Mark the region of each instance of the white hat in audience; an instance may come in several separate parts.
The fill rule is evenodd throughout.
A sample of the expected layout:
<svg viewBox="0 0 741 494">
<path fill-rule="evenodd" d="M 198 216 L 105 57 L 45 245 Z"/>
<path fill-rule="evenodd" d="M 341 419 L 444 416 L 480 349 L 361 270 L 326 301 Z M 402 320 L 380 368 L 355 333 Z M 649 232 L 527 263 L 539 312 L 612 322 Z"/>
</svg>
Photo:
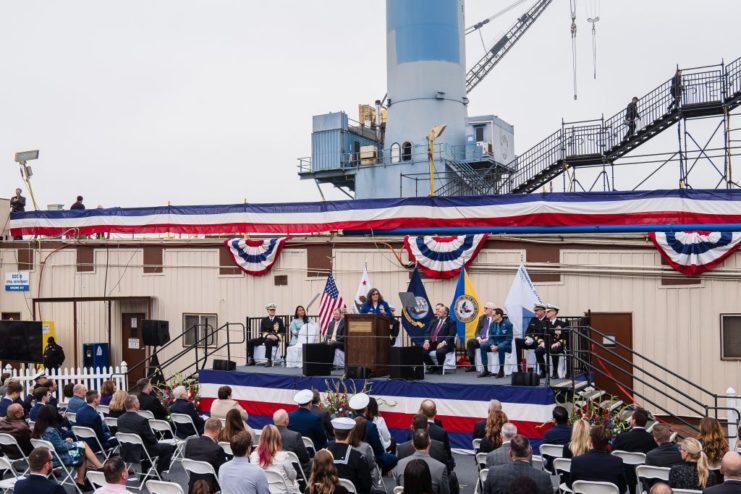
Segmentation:
<svg viewBox="0 0 741 494">
<path fill-rule="evenodd" d="M 561 309 L 557 306 L 553 304 L 547 304 L 546 306 L 546 310 L 553 310 L 557 312 Z"/>
<path fill-rule="evenodd" d="M 331 420 L 332 427 L 336 430 L 352 430 L 356 424 L 354 420 L 348 417 L 339 417 Z"/>
<path fill-rule="evenodd" d="M 266 311 L 267 310 L 275 310 L 277 309 L 277 305 L 274 303 L 270 303 L 265 306 Z"/>
<path fill-rule="evenodd" d="M 313 397 L 313 392 L 308 389 L 304 389 L 297 392 L 294 396 L 294 401 L 299 405 L 305 405 L 312 401 Z"/>
<path fill-rule="evenodd" d="M 349 405 L 351 409 L 356 410 L 362 410 L 368 406 L 370 399 L 368 395 L 364 393 L 356 393 L 349 401 Z"/>
</svg>

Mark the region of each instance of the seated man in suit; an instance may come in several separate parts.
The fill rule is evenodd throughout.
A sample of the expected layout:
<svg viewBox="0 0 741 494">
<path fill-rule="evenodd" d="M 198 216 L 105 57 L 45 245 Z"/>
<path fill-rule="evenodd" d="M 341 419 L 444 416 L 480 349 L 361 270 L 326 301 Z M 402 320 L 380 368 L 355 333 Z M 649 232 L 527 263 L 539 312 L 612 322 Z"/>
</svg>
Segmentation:
<svg viewBox="0 0 741 494">
<path fill-rule="evenodd" d="M 528 438 L 522 435 L 516 435 L 511 439 L 509 453 L 511 461 L 490 468 L 484 486 L 484 494 L 508 494 L 513 480 L 520 477 L 527 477 L 533 480 L 537 487 L 537 494 L 553 494 L 553 489 L 550 477 L 546 472 L 535 468 L 531 465 L 532 453 Z"/>
<path fill-rule="evenodd" d="M 504 370 L 505 354 L 511 352 L 511 346 L 513 331 L 512 323 L 508 319 L 504 319 L 504 311 L 500 308 L 494 308 L 492 315 L 492 324 L 488 327 L 486 343 L 480 346 L 481 359 L 483 370 L 477 377 L 486 377 L 492 374 L 488 370 L 488 352 L 498 352 L 499 369 L 496 378 L 504 378 Z"/>
<path fill-rule="evenodd" d="M 104 486 L 96 490 L 94 494 L 121 494 L 125 492 L 129 477 L 127 465 L 120 456 L 111 456 L 103 465 L 103 472 L 105 480 Z"/>
<path fill-rule="evenodd" d="M 100 403 L 100 396 L 97 390 L 91 390 L 86 393 L 86 406 L 79 409 L 76 415 L 76 425 L 90 428 L 95 432 L 99 442 L 105 448 L 115 447 L 118 443 L 115 438 L 104 424 L 96 408 Z M 94 452 L 98 452 L 100 448 L 96 442 L 92 439 L 84 439 Z"/>
<path fill-rule="evenodd" d="M 502 411 L 502 405 L 500 401 L 496 399 L 492 399 L 489 403 L 487 414 L 487 419 L 481 421 L 475 422 L 472 437 L 474 439 L 482 439 L 485 435 L 486 424 L 488 420 L 488 417 L 492 416 L 493 413 L 497 411 Z"/>
<path fill-rule="evenodd" d="M 18 480 L 13 488 L 13 492 L 17 494 L 66 494 L 65 489 L 54 480 L 47 478 L 51 474 L 53 463 L 52 453 L 45 447 L 33 449 L 28 458 L 30 473 L 28 477 Z"/>
<path fill-rule="evenodd" d="M 426 331 L 425 341 L 422 346 L 425 351 L 424 357 L 424 361 L 427 365 L 430 373 L 434 373 L 441 372 L 445 359 L 446 355 L 451 352 L 455 352 L 456 323 L 449 316 L 449 310 L 443 303 L 437 303 L 435 311 L 436 317 L 432 319 Z M 436 353 L 437 364 L 436 366 L 429 354 L 434 351 Z"/>
<path fill-rule="evenodd" d="M 67 405 L 67 412 L 75 413 L 80 409 L 86 405 L 85 398 L 87 391 L 86 385 L 78 383 L 73 385 L 72 392 L 73 394 L 70 398 Z"/>
<path fill-rule="evenodd" d="M 720 472 L 724 479 L 724 483 L 703 489 L 703 494 L 736 494 L 741 492 L 741 453 L 729 451 L 723 457 L 721 464 Z"/>
<path fill-rule="evenodd" d="M 432 458 L 429 453 L 431 444 L 429 434 L 423 430 L 416 430 L 413 434 L 413 444 L 415 451 L 412 455 L 406 457 L 398 462 L 392 473 L 395 479 L 397 486 L 403 486 L 404 478 L 404 471 L 409 462 L 418 459 L 425 461 L 429 467 L 432 480 L 432 486 L 433 494 L 449 494 L 449 483 L 446 465 Z"/>
<path fill-rule="evenodd" d="M 183 386 L 177 386 L 173 391 L 173 396 L 175 400 L 170 407 L 171 413 L 187 415 L 192 419 L 195 430 L 191 426 L 184 424 L 176 423 L 176 428 L 177 436 L 183 439 L 196 434 L 203 434 L 204 420 L 195 408 L 193 404 L 189 399 L 189 391 Z"/>
<path fill-rule="evenodd" d="M 15 438 L 24 455 L 28 455 L 33 449 L 30 439 L 31 439 L 32 432 L 24 418 L 24 410 L 21 404 L 13 403 L 7 409 L 5 417 L 0 418 L 0 432 L 9 434 Z M 11 446 L 2 445 L 2 452 L 7 455 L 9 459 L 16 460 L 22 458 L 21 452 L 15 446 Z"/>
<path fill-rule="evenodd" d="M 304 389 L 295 394 L 294 400 L 299 407 L 289 414 L 289 421 L 288 428 L 312 440 L 317 451 L 325 447 L 327 443 L 327 437 L 320 417 L 311 411 L 313 395 L 312 390 Z"/>
<path fill-rule="evenodd" d="M 151 411 L 155 418 L 161 420 L 167 420 L 169 415 L 167 411 L 164 407 L 159 397 L 154 390 L 149 379 L 143 378 L 138 380 L 136 385 L 139 390 L 138 396 L 141 410 Z"/>
<path fill-rule="evenodd" d="M 431 457 L 439 461 L 447 466 L 451 494 L 456 494 L 460 491 L 457 476 L 454 470 L 455 466 L 455 462 L 452 457 L 446 449 L 444 443 L 431 437 L 430 439 L 430 448 L 429 453 Z M 422 414 L 416 414 L 412 420 L 411 431 L 412 435 L 415 430 L 423 430 L 429 432 L 430 424 L 427 420 L 426 416 Z M 396 453 L 399 460 L 412 455 L 415 451 L 411 438 L 409 441 L 397 445 Z"/>
<path fill-rule="evenodd" d="M 571 439 L 572 427 L 569 423 L 568 411 L 563 406 L 559 405 L 553 408 L 552 414 L 554 426 L 545 432 L 543 439 L 543 444 L 552 444 L 565 445 L 569 443 Z"/>
<path fill-rule="evenodd" d="M 29 416 L 30 420 L 35 421 L 38 410 L 43 406 L 50 403 L 51 395 L 49 388 L 42 386 L 34 389 L 33 395 L 34 399 L 34 403 L 29 412 Z"/>
<path fill-rule="evenodd" d="M 451 459 L 452 465 L 451 469 L 455 467 L 455 462 L 451 450 L 448 432 L 443 427 L 441 422 L 436 417 L 437 413 L 436 404 L 432 399 L 426 399 L 421 402 L 419 412 L 427 417 L 430 437 L 442 442 L 445 446 L 447 453 Z"/>
<path fill-rule="evenodd" d="M 645 429 L 648 419 L 648 412 L 644 409 L 640 408 L 636 408 L 630 418 L 629 422 L 631 429 L 618 435 L 613 442 L 613 450 L 619 450 L 633 452 L 647 453 L 653 449 L 656 444 L 652 435 Z M 631 494 L 635 494 L 635 487 L 637 480 L 634 466 L 626 465 L 626 477 Z"/>
<path fill-rule="evenodd" d="M 351 431 L 355 426 L 355 421 L 348 417 L 340 417 L 332 420 L 332 425 L 335 432 L 335 442 L 330 444 L 327 448 L 332 454 L 334 458 L 334 463 L 337 470 L 337 476 L 352 481 L 358 494 L 370 494 L 372 483 L 371 476 L 368 463 L 364 456 L 349 444 L 349 436 Z"/>
<path fill-rule="evenodd" d="M 517 427 L 513 424 L 509 422 L 503 424 L 500 435 L 502 442 L 501 446 L 487 453 L 486 462 L 487 469 L 497 465 L 501 465 L 509 463 L 511 460 L 510 454 L 511 442 L 513 438 L 517 435 Z"/>
<path fill-rule="evenodd" d="M 188 459 L 207 462 L 212 466 L 218 476 L 219 468 L 227 461 L 225 451 L 218 444 L 218 437 L 222 428 L 220 419 L 210 418 L 204 423 L 204 431 L 202 436 L 188 440 L 185 444 L 184 457 Z M 190 474 L 189 479 L 189 493 L 193 490 L 194 483 L 200 479 L 204 479 L 208 481 L 211 492 L 216 492 L 220 490 L 217 478 L 212 475 L 206 474 Z"/>
<path fill-rule="evenodd" d="M 321 398 L 320 394 L 317 389 L 312 389 L 312 403 L 311 410 L 315 415 L 319 416 L 324 427 L 327 438 L 331 440 L 334 436 L 334 432 L 333 428 L 331 424 L 331 417 L 328 411 L 320 406 Z"/>
<path fill-rule="evenodd" d="M 671 441 L 672 430 L 667 424 L 659 423 L 654 425 L 651 433 L 655 442 L 658 446 L 646 453 L 646 465 L 665 467 L 670 467 L 683 462 L 678 446 Z"/>
<path fill-rule="evenodd" d="M 344 351 L 344 334 L 345 324 L 344 315 L 341 308 L 335 308 L 332 313 L 332 318 L 328 326 L 324 339 L 325 343 L 332 346 L 337 349 Z"/>
<path fill-rule="evenodd" d="M 292 452 L 296 454 L 308 480 L 311 471 L 311 458 L 305 446 L 300 433 L 293 431 L 288 428 L 289 422 L 289 415 L 284 409 L 280 409 L 273 413 L 273 422 L 280 434 L 283 450 Z"/>
<path fill-rule="evenodd" d="M 626 489 L 626 477 L 622 458 L 610 454 L 608 450 L 611 435 L 610 431 L 601 426 L 593 426 L 590 430 L 590 449 L 587 453 L 572 458 L 568 487 L 572 486 L 573 482 L 579 480 L 609 482 L 615 484 L 622 494 Z"/>
<path fill-rule="evenodd" d="M 7 409 L 11 404 L 18 403 L 22 405 L 22 400 L 19 399 L 23 388 L 20 382 L 14 379 L 11 379 L 6 386 L 6 393 L 0 402 L 0 417 L 5 417 L 7 414 Z"/>
<path fill-rule="evenodd" d="M 486 302 L 483 309 L 484 313 L 479 319 L 475 330 L 474 337 L 470 339 L 466 342 L 466 350 L 470 365 L 465 372 L 475 372 L 476 368 L 475 363 L 475 358 L 476 350 L 487 344 L 488 340 L 489 328 L 491 327 L 493 322 L 492 318 L 495 305 L 493 302 Z"/>
<path fill-rule="evenodd" d="M 150 457 L 158 456 L 156 469 L 160 473 L 168 469 L 173 454 L 175 449 L 175 445 L 158 442 L 148 423 L 147 419 L 137 413 L 140 409 L 140 405 L 138 397 L 134 395 L 129 395 L 124 402 L 124 408 L 127 411 L 118 418 L 118 433 L 132 433 L 140 436 Z M 124 461 L 137 463 L 142 460 L 143 453 L 137 447 L 127 444 L 123 444 L 121 448 L 121 455 Z"/>
</svg>

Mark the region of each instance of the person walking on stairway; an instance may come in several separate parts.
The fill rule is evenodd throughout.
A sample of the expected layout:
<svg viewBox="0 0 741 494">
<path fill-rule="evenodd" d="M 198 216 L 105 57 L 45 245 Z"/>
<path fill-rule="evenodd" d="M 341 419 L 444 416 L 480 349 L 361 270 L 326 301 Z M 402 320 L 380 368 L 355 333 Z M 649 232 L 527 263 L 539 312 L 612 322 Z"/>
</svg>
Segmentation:
<svg viewBox="0 0 741 494">
<path fill-rule="evenodd" d="M 631 101 L 626 108 L 625 123 L 628 129 L 622 141 L 626 141 L 635 133 L 636 125 L 636 119 L 640 118 L 637 108 L 637 103 L 640 99 L 634 96 Z"/>
</svg>

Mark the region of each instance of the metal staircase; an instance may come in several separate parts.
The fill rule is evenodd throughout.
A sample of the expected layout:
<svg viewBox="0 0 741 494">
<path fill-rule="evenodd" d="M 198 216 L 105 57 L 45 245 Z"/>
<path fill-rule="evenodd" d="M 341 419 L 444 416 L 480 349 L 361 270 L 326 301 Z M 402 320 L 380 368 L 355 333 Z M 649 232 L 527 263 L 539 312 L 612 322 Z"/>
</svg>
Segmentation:
<svg viewBox="0 0 741 494">
<path fill-rule="evenodd" d="M 666 81 L 639 99 L 638 107 L 639 119 L 634 135 L 628 135 L 624 109 L 607 119 L 566 123 L 560 129 L 513 160 L 507 167 L 515 170 L 494 192 L 500 194 L 533 192 L 564 172 L 569 167 L 591 166 L 610 163 L 630 152 L 684 118 L 689 119 L 725 114 L 741 104 L 741 57 L 728 64 L 683 70 L 683 92 L 680 104 L 669 111 L 673 98 L 670 91 L 671 81 Z"/>
</svg>

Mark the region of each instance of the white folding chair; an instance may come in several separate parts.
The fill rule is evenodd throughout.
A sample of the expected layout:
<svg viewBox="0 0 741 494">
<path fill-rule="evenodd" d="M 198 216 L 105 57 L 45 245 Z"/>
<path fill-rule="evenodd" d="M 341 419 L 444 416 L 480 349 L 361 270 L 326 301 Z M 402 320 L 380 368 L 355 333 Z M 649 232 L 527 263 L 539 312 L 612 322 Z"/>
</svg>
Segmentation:
<svg viewBox="0 0 741 494">
<path fill-rule="evenodd" d="M 573 494 L 621 494 L 618 488 L 615 484 L 608 482 L 602 482 L 578 480 L 573 482 L 572 487 Z"/>
<path fill-rule="evenodd" d="M 103 419 L 103 423 L 113 432 L 117 431 L 118 425 L 118 418 L 114 417 L 104 417 Z"/>
<path fill-rule="evenodd" d="M 136 413 L 143 417 L 149 420 L 155 419 L 154 413 L 148 410 L 140 410 Z"/>
<path fill-rule="evenodd" d="M 285 451 L 286 455 L 290 460 L 294 467 L 300 475 L 301 479 L 304 483 L 305 486 L 308 485 L 308 480 L 305 475 L 300 461 L 296 453 L 292 451 Z M 229 454 L 231 454 L 231 448 L 230 450 Z"/>
<path fill-rule="evenodd" d="M 557 475 L 560 472 L 566 473 L 570 473 L 571 462 L 571 458 L 555 458 L 553 461 L 553 466 Z M 563 493 L 571 493 L 572 491 L 567 485 L 566 483 L 561 482 L 559 485 L 559 491 Z"/>
<path fill-rule="evenodd" d="M 556 444 L 545 444 L 541 444 L 539 448 L 540 455 L 544 460 L 548 460 L 546 457 L 553 459 L 563 457 L 564 446 Z M 552 468 L 546 470 L 550 472 L 550 473 L 555 474 Z"/>
<path fill-rule="evenodd" d="M 672 490 L 674 494 L 702 494 L 703 491 L 698 490 L 686 489 L 681 489 L 673 488 Z"/>
<path fill-rule="evenodd" d="M 70 423 L 71 424 L 75 424 L 76 422 L 76 413 L 74 412 L 66 412 L 65 411 L 64 416 Z"/>
<path fill-rule="evenodd" d="M 395 486 L 393 490 L 393 494 L 403 494 L 404 492 L 404 487 L 402 486 Z"/>
<path fill-rule="evenodd" d="M 486 468 L 486 461 L 488 453 L 482 452 L 475 454 L 476 461 L 478 469 L 479 470 Z"/>
<path fill-rule="evenodd" d="M 479 438 L 477 439 L 473 439 L 472 442 L 472 447 L 475 455 L 476 454 L 479 452 L 479 451 L 481 447 L 481 441 L 483 441 Z"/>
<path fill-rule="evenodd" d="M 106 484 L 104 473 L 100 471 L 86 471 L 86 478 L 95 489 L 102 487 Z"/>
<path fill-rule="evenodd" d="M 488 476 L 489 470 L 488 468 L 484 468 L 479 471 L 478 478 L 476 482 L 476 485 L 474 490 L 474 494 L 479 494 L 479 492 L 484 493 L 484 485 Z"/>
<path fill-rule="evenodd" d="M 140 450 L 141 454 L 138 462 L 131 462 L 134 463 L 139 464 L 143 477 L 141 483 L 137 489 L 137 490 L 141 490 L 145 483 L 150 477 L 158 480 L 162 480 L 156 467 L 158 456 L 151 457 L 142 440 L 138 434 L 117 432 L 116 436 L 122 449 L 124 445 L 128 444 L 132 447 Z M 147 460 L 150 465 L 148 470 L 144 473 L 143 460 Z"/>
<path fill-rule="evenodd" d="M 263 470 L 266 475 L 268 483 L 268 487 L 271 493 L 272 494 L 276 493 L 280 493 L 291 492 L 288 486 L 284 477 L 280 474 L 272 470 Z M 342 480 L 340 478 L 340 483 Z"/>
<path fill-rule="evenodd" d="M 115 447 L 106 449 L 102 444 L 94 430 L 92 428 L 74 425 L 76 426 L 72 426 L 72 432 L 77 439 L 80 440 L 91 439 L 97 446 L 99 450 L 96 455 L 100 454 L 103 458 L 103 462 L 109 458 L 112 453 L 116 448 Z"/>
<path fill-rule="evenodd" d="M 9 459 L 5 457 L 0 457 L 0 480 L 0 489 L 4 494 L 8 491 L 13 489 L 18 478 L 16 472 Z M 6 471 L 10 472 L 12 476 L 11 478 L 3 479 Z"/>
<path fill-rule="evenodd" d="M 62 461 L 51 442 L 41 439 L 36 439 L 32 438 L 31 443 L 34 448 L 43 447 L 47 448 L 52 454 L 56 461 L 59 465 L 53 467 L 52 474 L 63 487 L 66 483 L 72 486 L 81 494 L 83 493 L 77 485 L 74 474 L 76 473 L 76 467 L 68 468 Z M 57 475 L 63 475 L 62 479 L 60 482 Z"/>
<path fill-rule="evenodd" d="M 348 480 L 349 479 L 340 478 L 339 480 L 339 484 L 347 489 L 350 494 L 356 494 L 357 492 L 356 488 L 352 481 Z"/>
<path fill-rule="evenodd" d="M 218 476 L 214 468 L 210 463 L 203 461 L 198 461 L 190 459 L 184 458 L 180 461 L 189 479 L 191 474 L 206 475 L 212 475 L 218 482 Z"/>
<path fill-rule="evenodd" d="M 173 482 L 169 482 L 153 480 L 148 480 L 146 484 L 147 489 L 150 494 L 185 494 L 183 488 L 178 484 Z"/>
<path fill-rule="evenodd" d="M 107 415 L 110 413 L 109 406 L 105 405 L 99 405 L 96 407 L 96 411 L 105 415 Z"/>
<path fill-rule="evenodd" d="M 534 469 L 543 471 L 545 468 L 545 462 L 543 458 L 541 456 L 537 455 L 533 455 L 531 459 L 531 464 Z"/>
<path fill-rule="evenodd" d="M 659 480 L 663 481 L 668 482 L 670 469 L 669 467 L 662 467 L 647 465 L 638 465 L 636 468 L 636 474 L 639 481 L 644 480 Z"/>
<path fill-rule="evenodd" d="M 316 449 L 312 439 L 308 437 L 304 436 L 302 436 L 302 438 L 304 445 L 309 453 L 310 457 L 312 457 L 313 458 L 316 452 Z"/>
<path fill-rule="evenodd" d="M 229 442 L 224 441 L 220 441 L 218 444 L 227 455 L 233 456 L 233 453 Z"/>
<path fill-rule="evenodd" d="M 185 426 L 184 428 L 190 427 L 194 434 L 188 434 L 188 437 L 199 437 L 198 430 L 193 421 L 192 417 L 186 414 L 172 413 L 171 418 L 174 424 Z"/>
<path fill-rule="evenodd" d="M 174 446 L 175 448 L 169 467 L 171 467 L 177 461 L 182 460 L 185 441 L 176 437 L 171 425 L 166 420 L 151 419 L 149 422 L 150 427 L 157 438 L 159 443 L 168 444 Z"/>
<path fill-rule="evenodd" d="M 646 454 L 638 452 L 631 452 L 620 450 L 614 450 L 611 455 L 617 456 L 623 459 L 623 463 L 626 465 L 636 466 L 645 464 L 646 458 Z"/>
<path fill-rule="evenodd" d="M 29 466 L 28 459 L 16 440 L 14 436 L 6 433 L 0 433 L 0 445 L 8 447 L 14 447 L 17 451 L 20 457 L 15 460 L 8 458 L 13 468 L 14 475 L 24 475 L 29 472 Z M 16 467 L 16 463 L 23 463 L 24 470 L 22 471 Z"/>
</svg>

